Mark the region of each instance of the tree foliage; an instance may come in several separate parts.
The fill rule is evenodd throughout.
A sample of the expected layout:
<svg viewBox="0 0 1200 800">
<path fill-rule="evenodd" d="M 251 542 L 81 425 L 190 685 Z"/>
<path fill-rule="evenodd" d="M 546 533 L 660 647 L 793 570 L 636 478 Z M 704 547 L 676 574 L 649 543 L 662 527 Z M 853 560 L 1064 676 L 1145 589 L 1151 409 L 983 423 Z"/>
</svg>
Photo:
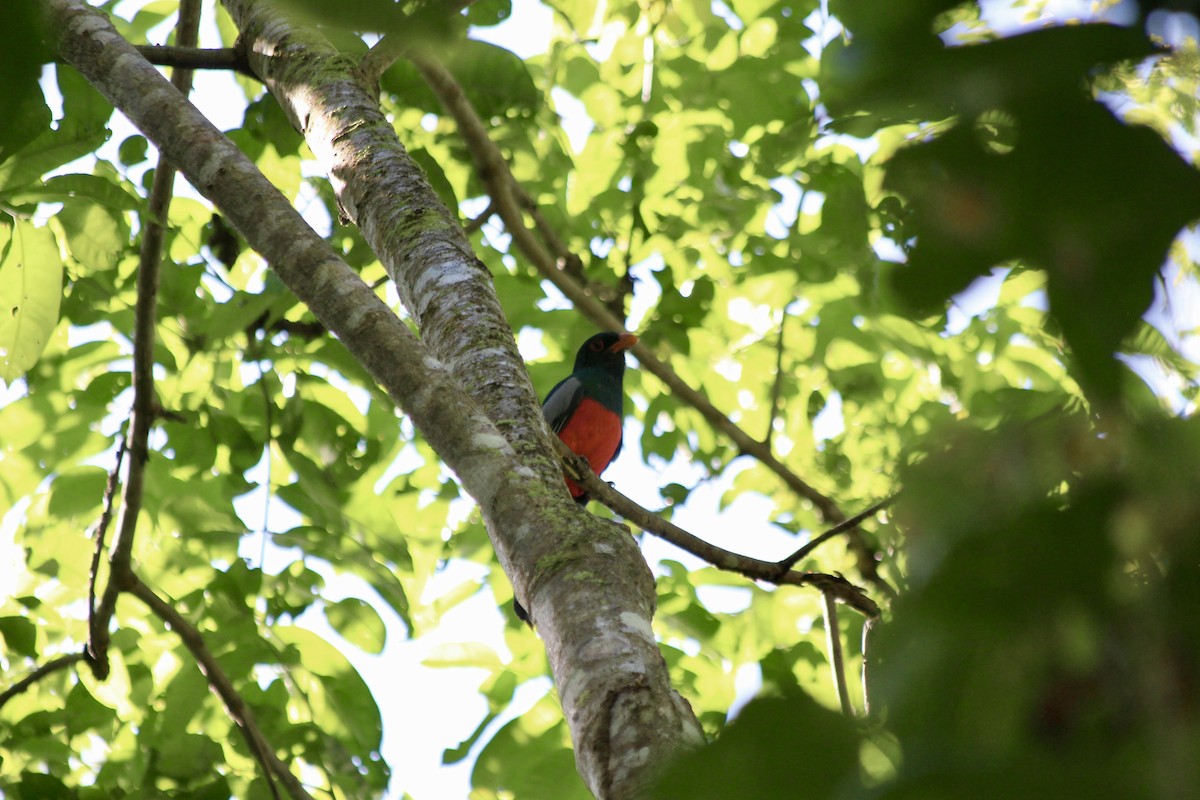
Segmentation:
<svg viewBox="0 0 1200 800">
<path fill-rule="evenodd" d="M 556 1 L 548 48 L 525 59 L 485 39 L 513 11 L 506 1 L 483 0 L 450 17 L 419 4 L 359 3 L 352 17 L 306 1 L 291 10 L 355 60 L 381 35 L 407 53 L 379 75 L 380 103 L 439 198 L 466 227 L 543 395 L 606 310 L 628 325 L 665 368 L 629 371 L 630 451 L 668 480 L 638 496 L 668 518 L 693 521 L 715 485 L 729 510 L 695 533 L 746 555 L 777 559 L 843 518 L 902 489 L 894 510 L 820 546 L 796 566 L 857 584 L 884 609 L 865 639 L 863 614 L 824 612 L 821 590 L 750 580 L 675 551 L 652 550 L 658 605 L 654 633 L 673 682 L 714 742 L 668 769 L 656 797 L 1027 796 L 1185 797 L 1200 781 L 1200 633 L 1196 626 L 1200 455 L 1196 345 L 1178 324 L 1196 297 L 1197 125 L 1196 42 L 1148 37 L 1197 23 L 1151 3 L 1108 21 L 1056 25 L 1034 1 L 1003 21 L 992 4 L 862 2 L 803 2 L 653 3 Z M 183 192 L 158 219 L 147 202 L 159 163 L 143 135 L 131 133 L 84 77 L 51 58 L 38 4 L 16 2 L 0 35 L 8 123 L 0 133 L 0 374 L 8 386 L 0 412 L 0 506 L 17 568 L 4 584 L 0 786 L 13 797 L 271 797 L 262 754 L 213 678 L 217 666 L 271 747 L 315 796 L 374 797 L 406 786 L 380 755 L 383 731 L 421 721 L 389 718 L 352 662 L 394 648 L 392 619 L 412 641 L 436 634 L 450 613 L 482 592 L 505 609 L 503 653 L 478 640 L 438 649 L 433 666 L 478 668 L 487 712 L 465 742 L 446 742 L 446 763 L 473 758 L 473 797 L 586 798 L 555 695 L 510 719 L 517 691 L 550 671 L 540 641 L 507 613 L 513 596 L 480 516 L 426 437 L 208 202 Z M 240 121 L 225 133 L 392 308 L 401 309 L 385 270 L 283 111 L 258 80 L 238 74 Z M 122 464 L 144 463 L 140 529 L 131 556 L 142 587 L 116 601 L 106 677 L 91 668 L 89 611 L 110 573 L 95 541 L 121 512 Z M 160 222 L 163 262 L 153 320 L 153 420 L 146 453 L 127 451 L 142 243 Z M 130 43 L 164 43 L 180 2 L 102 4 Z M 826 626 L 843 647 L 857 720 L 839 714 Z M 238 31 L 221 6 L 203 4 L 205 45 L 234 47 Z M 727 725 L 746 672 L 760 676 L 763 696 Z M 517 223 L 539 234 L 553 270 L 524 248 Z M 352 575 L 357 596 L 334 600 L 326 584 Z M 672 385 L 666 373 L 702 394 L 724 421 Z M 471 113 L 503 160 L 471 136 Z M 871 715 L 861 708 L 865 640 Z M 764 459 L 730 436 L 731 427 L 759 443 Z M 525 205 L 506 217 L 502 183 Z M 199 662 L 190 629 L 213 660 Z"/>
</svg>

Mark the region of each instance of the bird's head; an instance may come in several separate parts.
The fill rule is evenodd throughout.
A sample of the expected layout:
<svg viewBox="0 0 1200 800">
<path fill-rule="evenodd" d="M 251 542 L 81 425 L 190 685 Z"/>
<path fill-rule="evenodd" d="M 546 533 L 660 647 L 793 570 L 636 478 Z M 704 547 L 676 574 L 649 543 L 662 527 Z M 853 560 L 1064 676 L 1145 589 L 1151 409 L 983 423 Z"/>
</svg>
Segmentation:
<svg viewBox="0 0 1200 800">
<path fill-rule="evenodd" d="M 578 351 L 574 367 L 575 371 L 596 367 L 621 373 L 625 367 L 624 352 L 638 341 L 638 337 L 632 334 L 604 332 L 595 335 L 585 341 Z"/>
</svg>

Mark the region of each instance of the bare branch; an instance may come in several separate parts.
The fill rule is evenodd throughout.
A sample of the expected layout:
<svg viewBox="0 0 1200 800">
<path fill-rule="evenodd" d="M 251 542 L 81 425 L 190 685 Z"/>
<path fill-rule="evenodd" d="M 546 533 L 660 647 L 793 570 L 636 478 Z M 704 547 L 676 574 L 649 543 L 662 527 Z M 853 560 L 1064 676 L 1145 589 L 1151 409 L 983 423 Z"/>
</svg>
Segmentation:
<svg viewBox="0 0 1200 800">
<path fill-rule="evenodd" d="M 777 567 L 780 573 L 785 573 L 817 547 L 834 536 L 843 533 L 852 529 L 881 510 L 889 506 L 900 496 L 896 493 L 876 503 L 864 511 L 844 521 L 815 537 L 788 557 L 778 562 Z"/>
<path fill-rule="evenodd" d="M 772 387 L 769 408 L 769 417 L 763 441 L 765 447 L 770 449 L 774 430 L 774 425 L 780 414 L 780 402 L 784 375 L 782 366 L 785 349 L 785 330 L 789 316 L 788 312 L 789 302 L 782 309 L 776 346 L 776 360 L 775 377 Z"/>
<path fill-rule="evenodd" d="M 703 559 L 717 568 L 738 573 L 750 578 L 776 584 L 811 585 L 869 617 L 876 617 L 880 613 L 878 605 L 859 588 L 840 576 L 809 572 L 779 571 L 777 563 L 738 554 L 707 542 L 641 506 L 616 490 L 593 473 L 587 464 L 556 438 L 555 443 L 569 477 L 583 487 L 590 497 L 597 500 L 633 524 Z"/>
<path fill-rule="evenodd" d="M 463 227 L 465 232 L 469 234 L 473 233 L 482 228 L 489 218 L 495 214 L 495 206 L 494 202 L 489 202 L 489 204 L 482 213 L 467 222 Z"/>
<path fill-rule="evenodd" d="M 54 673 L 70 666 L 88 657 L 86 651 L 57 657 L 37 668 L 7 689 L 0 693 L 0 710 L 11 699 L 26 691 L 37 682 Z"/>
<path fill-rule="evenodd" d="M 596 295 L 612 291 L 608 287 L 582 286 L 582 263 L 578 256 L 570 251 L 537 208 L 535 203 L 515 180 L 503 155 L 491 140 L 486 128 L 455 78 L 439 61 L 427 54 L 408 52 L 406 54 L 456 122 L 479 175 L 486 188 L 497 213 L 519 249 L 533 265 L 557 286 L 556 278 L 560 279 L 589 301 L 591 306 L 608 320 L 599 326 L 623 331 L 623 324 L 603 304 Z M 526 224 L 523 214 L 527 209 L 544 243 L 536 237 Z M 558 286 L 569 296 L 568 289 Z"/>
<path fill-rule="evenodd" d="M 387 33 L 362 57 L 357 70 L 360 76 L 370 85 L 375 85 L 396 60 L 405 56 L 412 42 L 392 33 Z M 440 11 L 448 16 L 460 14 L 477 0 L 442 0 L 443 7 Z"/>
<path fill-rule="evenodd" d="M 109 671 L 107 656 L 110 622 L 115 610 L 118 595 L 133 582 L 132 551 L 143 495 L 145 465 L 148 459 L 148 438 L 156 413 L 153 379 L 154 349 L 157 319 L 157 298 L 166 220 L 173 190 L 175 169 L 160 155 L 143 221 L 137 280 L 137 297 L 134 316 L 132 385 L 134 394 L 129 435 L 126 442 L 130 455 L 116 537 L 109 558 L 109 578 L 96 613 L 91 617 L 89 651 L 92 655 L 92 668 L 98 680 L 106 678 Z M 198 40 L 200 0 L 185 0 L 180 3 L 176 39 L 178 47 L 193 48 Z M 193 72 L 189 69 L 174 69 L 170 82 L 185 96 L 190 92 Z"/>
<path fill-rule="evenodd" d="M 141 600 L 151 612 L 169 626 L 196 660 L 212 689 L 224 703 L 227 711 L 238 727 L 252 755 L 261 765 L 274 799 L 280 799 L 275 783 L 276 777 L 294 800 L 313 800 L 298 779 L 278 757 L 259 727 L 250 709 L 220 666 L 215 656 L 207 646 L 198 630 L 183 617 L 173 604 L 164 600 L 135 575 L 126 591 Z"/>
<path fill-rule="evenodd" d="M 516 246 L 533 266 L 571 301 L 582 314 L 603 330 L 624 331 L 624 323 L 588 288 L 572 277 L 567 269 L 571 260 L 546 248 L 526 226 L 522 212 L 527 203 L 503 156 L 490 138 L 482 121 L 449 71 L 430 56 L 410 53 L 409 57 L 456 122 L 479 175 Z M 776 457 L 765 443 L 752 438 L 716 407 L 700 392 L 681 379 L 669 365 L 659 360 L 646 344 L 640 342 L 631 349 L 644 369 L 659 378 L 680 401 L 695 408 L 716 429 L 733 441 L 742 453 L 753 457 L 778 476 L 792 492 L 811 503 L 823 520 L 833 523 L 844 521 L 845 516 L 832 499 L 802 479 Z M 858 568 L 865 578 L 893 597 L 896 591 L 878 574 L 875 553 L 862 536 L 852 532 L 848 540 L 856 555 Z"/>
<path fill-rule="evenodd" d="M 103 500 L 103 509 L 93 536 L 94 542 L 93 554 L 89 572 L 88 603 L 88 621 L 89 641 L 86 651 L 94 670 L 98 662 L 91 648 L 92 643 L 99 641 L 101 636 L 98 632 L 98 618 L 96 612 L 96 590 L 101 562 L 105 546 L 107 531 L 112 519 L 113 505 L 119 481 L 119 475 L 126 451 L 126 439 L 123 434 L 120 441 L 114 465 L 108 475 Z"/>
<path fill-rule="evenodd" d="M 189 70 L 230 70 L 249 77 L 255 77 L 249 68 L 245 55 L 236 48 L 202 49 L 193 46 L 138 45 L 135 49 L 152 64 Z"/>
<path fill-rule="evenodd" d="M 861 680 L 863 695 L 863 716 L 869 719 L 872 713 L 870 682 L 870 677 L 872 673 L 869 668 L 873 651 L 871 644 L 878 619 L 869 618 L 864 621 L 862 636 L 862 657 Z"/>
<path fill-rule="evenodd" d="M 853 717 L 853 711 L 850 701 L 845 676 L 844 656 L 838 623 L 836 599 L 830 593 L 823 593 L 823 600 L 824 622 L 826 630 L 827 645 L 833 682 L 838 696 L 843 714 L 848 717 Z"/>
<path fill-rule="evenodd" d="M 377 86 L 382 76 L 399 58 L 404 57 L 409 44 L 402 38 L 393 33 L 385 35 L 363 55 L 356 70 L 366 86 Z"/>
<path fill-rule="evenodd" d="M 280 332 L 305 341 L 312 341 L 328 334 L 328 330 L 318 321 L 296 321 L 285 319 L 271 319 L 270 312 L 264 312 L 247 326 L 243 332 L 249 339 L 254 340 L 256 335 L 260 331 L 269 336 Z"/>
</svg>

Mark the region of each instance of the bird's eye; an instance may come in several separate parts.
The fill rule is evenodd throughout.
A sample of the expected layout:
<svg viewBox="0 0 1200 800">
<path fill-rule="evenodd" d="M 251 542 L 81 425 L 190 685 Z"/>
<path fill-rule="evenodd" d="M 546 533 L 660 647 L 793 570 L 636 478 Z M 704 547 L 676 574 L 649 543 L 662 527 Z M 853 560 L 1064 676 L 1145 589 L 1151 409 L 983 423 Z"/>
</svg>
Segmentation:
<svg viewBox="0 0 1200 800">
<path fill-rule="evenodd" d="M 592 342 L 589 349 L 594 352 L 600 352 L 604 349 L 604 345 L 602 341 L 597 340 Z"/>
</svg>

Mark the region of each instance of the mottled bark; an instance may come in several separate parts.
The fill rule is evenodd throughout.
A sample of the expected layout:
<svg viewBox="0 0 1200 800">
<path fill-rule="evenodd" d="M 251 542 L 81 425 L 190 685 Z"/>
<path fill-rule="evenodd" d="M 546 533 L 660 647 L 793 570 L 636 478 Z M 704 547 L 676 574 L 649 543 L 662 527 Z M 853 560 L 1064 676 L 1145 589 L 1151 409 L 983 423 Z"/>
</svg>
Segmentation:
<svg viewBox="0 0 1200 800">
<path fill-rule="evenodd" d="M 242 31 L 252 70 L 267 82 L 330 175 L 341 202 L 389 270 L 420 329 L 419 341 L 306 224 L 255 167 L 113 30 L 104 17 L 80 0 L 46 0 L 61 54 L 136 124 L 267 260 L 283 281 L 348 348 L 398 403 L 479 504 L 496 550 L 544 638 L 585 783 L 599 798 L 635 798 L 655 767 L 701 733 L 691 710 L 673 691 L 650 629 L 654 586 L 634 542 L 624 531 L 577 508 L 568 498 L 527 374 L 491 286 L 490 277 L 391 130 L 370 93 L 358 83 L 352 62 L 303 29 L 295 28 L 261 3 L 232 0 L 225 3 Z"/>
</svg>

